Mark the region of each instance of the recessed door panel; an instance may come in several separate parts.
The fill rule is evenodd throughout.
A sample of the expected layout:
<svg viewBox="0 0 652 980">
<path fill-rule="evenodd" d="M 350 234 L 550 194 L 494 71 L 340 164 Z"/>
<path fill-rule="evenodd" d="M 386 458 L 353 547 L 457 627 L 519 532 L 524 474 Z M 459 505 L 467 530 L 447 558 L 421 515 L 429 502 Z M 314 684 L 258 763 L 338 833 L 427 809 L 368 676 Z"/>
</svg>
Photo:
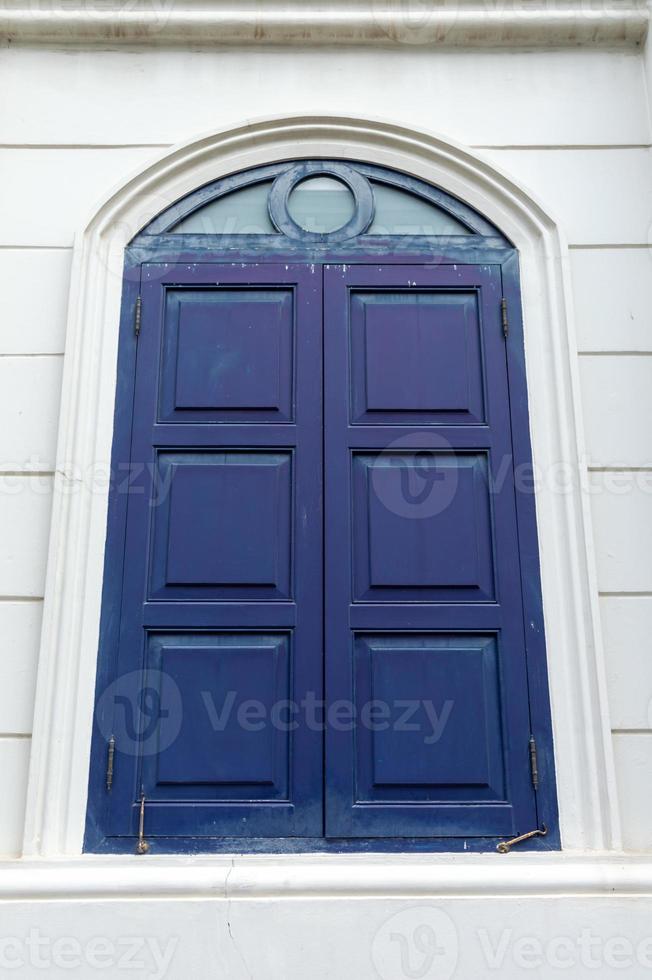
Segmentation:
<svg viewBox="0 0 652 980">
<path fill-rule="evenodd" d="M 289 421 L 293 413 L 293 376 L 294 294 L 292 288 L 228 288 L 228 281 L 221 287 L 194 289 L 166 289 L 164 296 L 163 350 L 159 416 L 162 421 L 179 422 Z"/>
<path fill-rule="evenodd" d="M 430 424 L 443 423 L 476 424 L 484 420 L 484 402 L 480 324 L 477 293 L 442 289 L 437 291 L 418 289 L 411 283 L 406 283 L 407 288 L 386 291 L 352 290 L 350 300 L 351 394 L 353 421 L 366 424 Z"/>
<path fill-rule="evenodd" d="M 157 472 L 162 500 L 153 511 L 153 541 L 150 594 L 152 598 L 276 598 L 289 599 L 291 592 L 292 521 L 292 456 L 291 452 L 275 453 L 256 450 L 234 452 L 168 452 L 159 454 Z"/>
<path fill-rule="evenodd" d="M 353 453 L 353 508 L 354 601 L 423 601 L 427 599 L 458 601 L 493 600 L 493 545 L 486 454 L 459 454 L 421 450 L 416 452 Z"/>
<path fill-rule="evenodd" d="M 360 722 L 357 733 L 356 803 L 403 800 L 412 802 L 493 800 L 504 803 L 503 744 L 496 636 L 468 633 L 383 633 L 354 635 L 356 705 Z"/>
<path fill-rule="evenodd" d="M 290 737 L 287 726 L 274 725 L 275 705 L 289 699 L 290 669 L 290 635 L 255 633 L 200 633 L 170 634 L 150 633 L 147 642 L 147 669 L 149 673 L 150 696 L 160 700 L 161 722 L 156 756 L 146 755 L 143 761 L 144 787 L 148 799 L 164 798 L 172 791 L 177 798 L 242 801 L 251 799 L 288 800 L 289 754 Z"/>
</svg>

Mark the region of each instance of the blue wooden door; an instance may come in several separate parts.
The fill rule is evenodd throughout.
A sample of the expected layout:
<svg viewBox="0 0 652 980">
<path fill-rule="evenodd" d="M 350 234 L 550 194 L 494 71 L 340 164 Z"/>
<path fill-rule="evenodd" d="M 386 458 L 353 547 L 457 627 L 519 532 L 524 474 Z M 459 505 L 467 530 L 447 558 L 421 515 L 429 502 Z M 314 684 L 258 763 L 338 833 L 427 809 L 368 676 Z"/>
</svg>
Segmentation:
<svg viewBox="0 0 652 980">
<path fill-rule="evenodd" d="M 139 796 L 146 798 L 146 834 L 151 838 L 320 836 L 323 831 L 322 733 L 314 727 L 294 725 L 290 705 L 322 694 L 322 624 L 321 273 L 307 265 L 240 264 L 143 265 L 141 286 L 142 306 L 134 392 L 131 461 L 117 676 L 126 689 L 115 704 L 128 704 L 136 687 L 143 716 L 155 705 L 155 738 L 141 731 L 138 752 L 125 742 L 129 732 L 121 732 L 109 807 L 109 836 L 136 834 Z"/>
<path fill-rule="evenodd" d="M 96 720 L 100 733 L 116 732 L 116 765 L 108 793 L 102 772 L 107 743 L 97 742 L 101 763 L 90 774 L 102 802 L 89 818 L 89 841 L 130 841 L 137 834 L 140 796 L 146 797 L 146 836 L 166 848 L 201 848 L 234 838 L 299 838 L 308 846 L 355 846 L 354 839 L 431 838 L 493 841 L 538 826 L 529 755 L 530 715 L 514 480 L 508 365 L 500 311 L 504 286 L 499 265 L 247 263 L 145 263 L 140 270 L 141 315 L 135 363 L 135 387 L 126 373 L 119 378 L 117 418 L 129 416 L 130 447 L 117 442 L 113 461 L 130 452 L 128 493 L 112 495 L 105 594 L 122 597 L 103 609 L 104 662 Z M 101 694 L 108 679 L 111 699 Z"/>
<path fill-rule="evenodd" d="M 505 343 L 501 322 L 501 274 L 499 266 L 355 265 L 327 265 L 324 279 L 325 407 L 325 638 L 326 694 L 331 711 L 326 750 L 326 834 L 335 837 L 496 837 L 536 827 L 536 805 L 528 766 L 529 712 Z"/>
</svg>

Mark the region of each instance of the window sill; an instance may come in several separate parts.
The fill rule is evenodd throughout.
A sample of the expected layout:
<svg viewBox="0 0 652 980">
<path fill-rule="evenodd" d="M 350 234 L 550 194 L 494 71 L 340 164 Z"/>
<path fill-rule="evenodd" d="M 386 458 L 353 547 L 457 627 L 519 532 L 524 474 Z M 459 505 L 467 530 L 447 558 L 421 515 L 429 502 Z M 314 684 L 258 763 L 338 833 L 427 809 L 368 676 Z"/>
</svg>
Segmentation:
<svg viewBox="0 0 652 980">
<path fill-rule="evenodd" d="M 267 898 L 277 896 L 312 899 L 340 897 L 471 897 L 490 893 L 493 897 L 590 895 L 595 897 L 635 896 L 652 893 L 652 854 L 553 852 L 534 854 L 505 854 L 399 854 L 297 855 L 107 856 L 89 855 L 51 860 L 19 859 L 0 862 L 0 900 L 97 900 L 138 896 L 142 898 Z"/>
</svg>

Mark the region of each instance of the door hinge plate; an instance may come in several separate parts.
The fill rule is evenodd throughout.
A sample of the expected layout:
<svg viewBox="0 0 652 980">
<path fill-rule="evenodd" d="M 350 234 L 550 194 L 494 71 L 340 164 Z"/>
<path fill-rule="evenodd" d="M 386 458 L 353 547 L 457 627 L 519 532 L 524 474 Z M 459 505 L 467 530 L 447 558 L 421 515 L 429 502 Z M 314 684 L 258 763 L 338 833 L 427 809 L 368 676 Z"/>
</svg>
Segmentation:
<svg viewBox="0 0 652 980">
<path fill-rule="evenodd" d="M 136 300 L 134 312 L 134 332 L 136 337 L 138 337 L 140 332 L 141 327 L 142 313 L 142 300 L 140 294 Z"/>
<path fill-rule="evenodd" d="M 531 777 L 533 788 L 538 791 L 539 783 L 539 778 L 538 761 L 536 739 L 532 734 L 529 739 L 529 753 Z"/>
<path fill-rule="evenodd" d="M 116 741 L 114 736 L 112 735 L 108 741 L 107 754 L 106 781 L 106 788 L 107 792 L 110 792 L 112 788 L 114 772 L 114 765 L 115 747 Z"/>
<path fill-rule="evenodd" d="M 503 333 L 504 337 L 507 338 L 509 331 L 509 323 L 507 302 L 506 298 L 502 297 L 500 306 L 501 308 L 501 321 Z"/>
</svg>

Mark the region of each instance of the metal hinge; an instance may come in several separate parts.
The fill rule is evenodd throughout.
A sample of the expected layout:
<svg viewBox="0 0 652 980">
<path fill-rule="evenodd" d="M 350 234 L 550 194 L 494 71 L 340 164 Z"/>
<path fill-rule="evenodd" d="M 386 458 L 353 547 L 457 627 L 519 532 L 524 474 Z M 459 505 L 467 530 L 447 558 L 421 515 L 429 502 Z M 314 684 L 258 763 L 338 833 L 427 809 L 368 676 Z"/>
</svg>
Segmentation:
<svg viewBox="0 0 652 980">
<path fill-rule="evenodd" d="M 539 781 L 539 777 L 537 751 L 536 741 L 534 736 L 530 734 L 529 743 L 529 753 L 531 777 L 533 788 L 538 791 Z"/>
<path fill-rule="evenodd" d="M 540 829 L 536 829 L 506 841 L 502 841 L 497 845 L 496 850 L 500 853 L 507 854 L 513 846 L 537 836 L 546 836 L 548 832 L 546 825 L 544 823 Z"/>
<path fill-rule="evenodd" d="M 114 771 L 114 765 L 115 747 L 116 741 L 114 736 L 112 735 L 108 742 L 106 777 L 106 788 L 107 792 L 110 792 L 112 788 Z"/>
<path fill-rule="evenodd" d="M 500 304 L 501 310 L 501 320 L 503 333 L 505 338 L 507 338 L 509 331 L 508 309 L 507 304 L 507 300 L 503 297 Z"/>
<path fill-rule="evenodd" d="M 140 332 L 141 327 L 142 311 L 142 300 L 140 294 L 136 300 L 134 314 L 134 332 L 136 337 L 138 337 Z"/>
</svg>

